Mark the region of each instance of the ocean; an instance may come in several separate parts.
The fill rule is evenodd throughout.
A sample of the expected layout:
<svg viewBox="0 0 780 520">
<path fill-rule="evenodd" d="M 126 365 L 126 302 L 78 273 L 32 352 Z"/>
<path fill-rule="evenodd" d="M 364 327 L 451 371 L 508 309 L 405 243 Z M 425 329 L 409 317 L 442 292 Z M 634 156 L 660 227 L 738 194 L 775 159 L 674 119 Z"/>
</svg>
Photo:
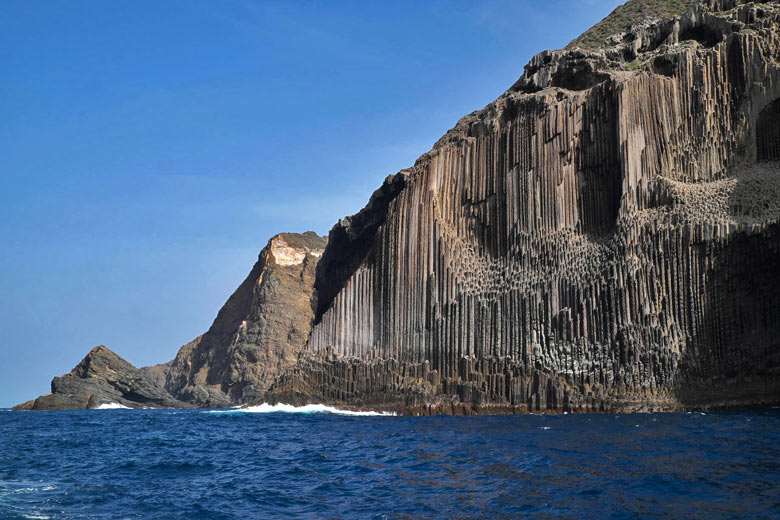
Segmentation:
<svg viewBox="0 0 780 520">
<path fill-rule="evenodd" d="M 232 519 L 311 518 L 381 519 L 389 518 L 703 518 L 780 518 L 780 410 L 668 414 L 533 415 L 458 417 L 408 417 L 345 415 L 323 408 L 298 409 L 265 407 L 249 412 L 230 410 L 132 410 L 114 409 L 53 412 L 0 412 L 0 519 Z"/>
</svg>

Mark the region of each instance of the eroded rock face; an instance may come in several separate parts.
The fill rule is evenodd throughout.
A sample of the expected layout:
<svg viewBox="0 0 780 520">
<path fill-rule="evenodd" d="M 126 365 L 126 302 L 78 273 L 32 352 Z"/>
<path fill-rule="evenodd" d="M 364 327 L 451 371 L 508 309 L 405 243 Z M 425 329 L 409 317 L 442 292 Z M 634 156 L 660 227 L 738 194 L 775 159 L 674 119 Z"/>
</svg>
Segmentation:
<svg viewBox="0 0 780 520">
<path fill-rule="evenodd" d="M 324 258 L 316 276 L 321 291 L 316 323 L 299 363 L 283 372 L 266 397 L 271 400 L 317 402 L 418 411 L 624 410 L 759 405 L 780 402 L 780 156 L 780 62 L 780 8 L 775 1 L 753 4 L 727 0 L 692 4 L 683 15 L 665 13 L 631 25 L 599 47 L 541 53 L 530 62 L 523 77 L 493 104 L 465 117 L 401 177 L 403 181 L 357 215 L 371 226 L 336 225 Z"/>
<path fill-rule="evenodd" d="M 309 336 L 316 301 L 312 299 L 316 266 L 328 240 L 311 232 L 301 234 L 284 233 L 274 236 L 261 252 L 258 260 L 245 280 L 227 301 L 206 333 L 181 348 L 175 359 L 168 363 L 143 369 L 159 381 L 163 381 L 166 389 L 177 398 L 199 406 L 219 407 L 246 403 L 261 398 L 280 370 L 294 363 Z"/>
<path fill-rule="evenodd" d="M 14 409 L 33 410 L 78 409 L 97 408 L 103 405 L 116 404 L 131 408 L 172 408 L 189 406 L 175 399 L 163 388 L 141 371 L 103 345 L 93 348 L 82 361 L 69 373 L 53 379 L 51 385 L 51 393 L 19 405 Z"/>
</svg>

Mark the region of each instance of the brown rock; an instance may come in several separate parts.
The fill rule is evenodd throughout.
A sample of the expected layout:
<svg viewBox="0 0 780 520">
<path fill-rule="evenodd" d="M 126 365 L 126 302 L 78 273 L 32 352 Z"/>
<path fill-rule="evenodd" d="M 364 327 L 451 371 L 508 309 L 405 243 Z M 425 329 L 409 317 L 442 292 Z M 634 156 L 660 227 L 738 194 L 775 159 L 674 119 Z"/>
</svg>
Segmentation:
<svg viewBox="0 0 780 520">
<path fill-rule="evenodd" d="M 285 233 L 274 236 L 260 254 L 257 262 L 248 276 L 220 310 L 212 326 L 206 333 L 181 348 L 175 359 L 168 363 L 143 369 L 159 381 L 176 397 L 199 406 L 219 407 L 250 402 L 261 398 L 281 368 L 294 364 L 308 338 L 316 302 L 312 298 L 315 268 L 328 240 L 311 232 L 301 234 Z"/>
</svg>

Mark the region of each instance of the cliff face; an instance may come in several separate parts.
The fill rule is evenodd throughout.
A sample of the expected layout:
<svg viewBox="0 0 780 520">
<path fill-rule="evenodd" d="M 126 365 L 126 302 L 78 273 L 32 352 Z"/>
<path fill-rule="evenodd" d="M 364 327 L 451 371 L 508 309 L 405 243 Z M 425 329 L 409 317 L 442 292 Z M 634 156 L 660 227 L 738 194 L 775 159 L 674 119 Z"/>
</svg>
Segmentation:
<svg viewBox="0 0 780 520">
<path fill-rule="evenodd" d="M 328 240 L 311 232 L 301 234 L 282 233 L 273 237 L 261 252 L 258 260 L 245 280 L 222 307 L 210 329 L 204 334 L 181 348 L 174 360 L 166 364 L 143 368 L 147 374 L 161 382 L 170 393 L 180 399 L 199 406 L 219 407 L 250 402 L 261 397 L 281 369 L 294 363 L 308 338 L 316 302 L 312 299 L 316 265 Z"/>
<path fill-rule="evenodd" d="M 141 371 L 103 345 L 93 348 L 82 361 L 69 373 L 53 379 L 51 385 L 51 393 L 19 405 L 14 409 L 29 410 L 74 409 L 97 408 L 102 405 L 117 404 L 130 408 L 155 407 L 175 408 L 188 406 L 174 398 L 163 388 Z"/>
<path fill-rule="evenodd" d="M 424 411 L 631 410 L 767 404 L 780 402 L 780 61 L 780 8 L 776 2 L 749 4 L 725 0 L 680 5 L 680 12 L 654 12 L 639 23 L 621 24 L 617 34 L 586 37 L 590 50 L 574 42 L 569 50 L 544 52 L 533 58 L 519 82 L 488 107 L 465 117 L 410 169 L 388 180 L 364 211 L 334 227 L 317 273 L 319 304 L 311 337 L 298 363 L 283 372 L 266 397 L 275 401 L 318 402 Z"/>
</svg>

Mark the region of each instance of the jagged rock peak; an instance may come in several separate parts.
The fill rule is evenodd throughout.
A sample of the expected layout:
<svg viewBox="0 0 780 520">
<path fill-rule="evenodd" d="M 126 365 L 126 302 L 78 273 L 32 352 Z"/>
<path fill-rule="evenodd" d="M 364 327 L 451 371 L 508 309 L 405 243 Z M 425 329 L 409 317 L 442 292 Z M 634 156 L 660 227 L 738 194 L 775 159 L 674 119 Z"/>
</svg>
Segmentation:
<svg viewBox="0 0 780 520">
<path fill-rule="evenodd" d="M 206 333 L 182 347 L 173 361 L 146 369 L 176 397 L 199 406 L 219 407 L 246 403 L 261 397 L 281 368 L 293 364 L 308 338 L 316 302 L 313 286 L 316 266 L 327 244 L 327 239 L 311 231 L 300 234 L 292 233 L 280 233 L 270 239 L 259 255 L 258 260 L 244 281 L 229 298 Z"/>
<path fill-rule="evenodd" d="M 327 239 L 318 235 L 312 231 L 308 231 L 302 234 L 285 233 L 278 234 L 271 238 L 266 246 L 267 252 L 274 260 L 279 265 L 297 265 L 303 263 L 306 256 L 310 254 L 316 257 L 321 257 L 327 243 Z"/>
</svg>

